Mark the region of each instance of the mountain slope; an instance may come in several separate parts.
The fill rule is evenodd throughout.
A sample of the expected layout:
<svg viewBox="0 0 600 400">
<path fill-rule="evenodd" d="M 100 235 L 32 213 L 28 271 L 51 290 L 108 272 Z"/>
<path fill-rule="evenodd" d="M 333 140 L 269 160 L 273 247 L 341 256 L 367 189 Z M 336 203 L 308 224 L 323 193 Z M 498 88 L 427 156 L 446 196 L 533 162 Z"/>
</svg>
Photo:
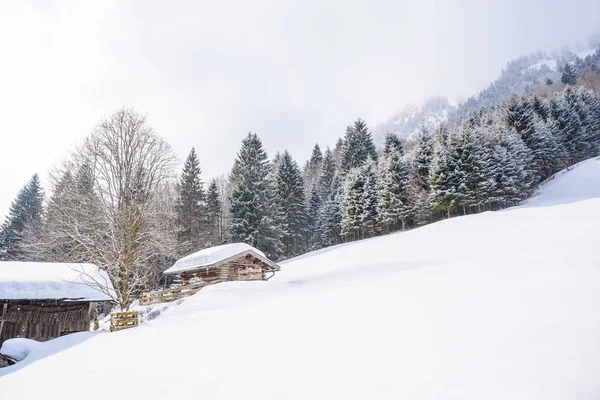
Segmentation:
<svg viewBox="0 0 600 400">
<path fill-rule="evenodd" d="M 541 85 L 545 85 L 548 78 L 556 83 L 560 81 L 564 65 L 568 63 L 574 65 L 576 70 L 600 68 L 600 42 L 595 38 L 590 41 L 589 46 L 579 47 L 572 51 L 566 50 L 549 55 L 544 52 L 538 52 L 510 61 L 495 80 L 486 88 L 466 100 L 457 106 L 452 106 L 445 97 L 433 97 L 420 106 L 412 106 L 402 109 L 390 117 L 386 122 L 376 125 L 373 130 L 373 136 L 376 144 L 381 145 L 386 134 L 393 133 L 403 139 L 409 139 L 414 136 L 422 125 L 430 132 L 441 122 L 455 123 L 462 118 L 466 118 L 473 113 L 483 108 L 488 108 L 496 106 L 508 100 L 513 96 L 533 91 Z"/>
<path fill-rule="evenodd" d="M 127 332 L 92 334 L 88 340 L 0 378 L 2 398 L 93 399 L 120 398 L 234 399 L 391 399 L 591 399 L 600 397 L 600 313 L 600 254 L 597 250 L 597 234 L 600 230 L 600 199 L 595 188 L 600 186 L 600 160 L 589 160 L 545 185 L 530 202 L 518 208 L 451 219 L 410 231 L 321 250 L 283 263 L 281 272 L 268 282 L 234 282 L 208 287 L 155 320 Z M 580 191 L 575 198 L 570 196 L 573 187 Z"/>
</svg>

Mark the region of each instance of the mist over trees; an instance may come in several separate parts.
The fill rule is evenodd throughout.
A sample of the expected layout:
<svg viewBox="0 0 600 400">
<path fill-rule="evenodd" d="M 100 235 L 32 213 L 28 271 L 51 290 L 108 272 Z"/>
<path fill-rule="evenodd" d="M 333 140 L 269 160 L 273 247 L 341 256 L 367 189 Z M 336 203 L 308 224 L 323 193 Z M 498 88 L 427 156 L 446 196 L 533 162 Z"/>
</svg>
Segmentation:
<svg viewBox="0 0 600 400">
<path fill-rule="evenodd" d="M 204 248 L 230 242 L 245 242 L 258 248 L 275 261 L 290 258 L 309 251 L 346 242 L 418 227 L 441 219 L 514 206 L 530 196 L 538 185 L 561 169 L 600 154 L 600 77 L 594 58 L 564 68 L 565 83 L 542 83 L 538 90 L 513 96 L 493 106 L 480 106 L 466 116 L 433 126 L 423 125 L 408 141 L 388 132 L 378 152 L 368 124 L 360 118 L 350 124 L 332 148 L 314 144 L 310 158 L 301 168 L 287 149 L 270 157 L 257 134 L 251 132 L 243 139 L 229 175 L 213 178 L 206 184 L 202 176 L 202 161 L 192 147 L 181 170 L 176 172 L 177 159 L 169 146 L 136 111 L 124 108 L 99 122 L 81 145 L 51 172 L 47 197 L 36 175 L 19 191 L 0 230 L 0 260 L 22 260 L 95 263 L 107 272 L 117 292 L 113 299 L 125 310 L 140 292 L 159 286 L 163 270 L 181 257 Z"/>
</svg>

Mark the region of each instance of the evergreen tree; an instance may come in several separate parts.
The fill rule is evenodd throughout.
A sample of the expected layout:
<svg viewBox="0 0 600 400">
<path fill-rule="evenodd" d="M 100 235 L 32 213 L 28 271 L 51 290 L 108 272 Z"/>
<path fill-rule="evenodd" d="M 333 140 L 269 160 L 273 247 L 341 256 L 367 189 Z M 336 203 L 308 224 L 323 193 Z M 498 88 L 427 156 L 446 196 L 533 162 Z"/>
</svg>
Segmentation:
<svg viewBox="0 0 600 400">
<path fill-rule="evenodd" d="M 340 167 L 343 172 L 348 172 L 350 169 L 363 166 L 369 157 L 376 161 L 377 161 L 377 152 L 371 134 L 368 129 L 366 124 L 363 120 L 359 119 L 351 126 L 347 127 L 341 156 L 341 163 Z"/>
<path fill-rule="evenodd" d="M 339 176 L 337 174 L 332 178 L 331 188 L 329 196 L 321 208 L 317 225 L 319 229 L 320 239 L 320 243 L 322 247 L 334 245 L 340 243 L 341 236 L 342 214 L 342 190 Z"/>
<path fill-rule="evenodd" d="M 514 96 L 509 102 L 506 107 L 506 118 L 508 126 L 516 130 L 517 133 L 521 135 L 527 135 L 533 124 L 533 110 L 529 103 L 528 99 L 525 97 L 518 97 Z"/>
<path fill-rule="evenodd" d="M 344 146 L 344 141 L 342 138 L 338 138 L 334 147 L 333 154 L 334 161 L 336 166 L 336 168 L 340 168 L 341 166 L 342 155 Z"/>
<path fill-rule="evenodd" d="M 331 150 L 327 148 L 324 155 L 321 170 L 319 184 L 321 196 L 325 199 L 330 195 L 333 181 L 336 171 L 335 159 Z"/>
<path fill-rule="evenodd" d="M 292 158 L 289 152 L 285 151 L 282 155 L 277 170 L 275 180 L 276 185 L 275 194 L 275 203 L 278 214 L 278 221 L 281 231 L 281 239 L 283 247 L 283 257 L 291 257 L 300 254 L 306 249 L 307 227 L 307 216 L 304 198 L 303 183 L 302 175 L 297 164 Z"/>
<path fill-rule="evenodd" d="M 311 170 L 315 170 L 316 171 L 320 170 L 323 159 L 323 154 L 321 151 L 320 146 L 316 143 L 312 151 L 311 156 L 309 160 L 309 166 Z"/>
<path fill-rule="evenodd" d="M 222 209 L 222 204 L 217 183 L 214 178 L 209 184 L 206 199 L 206 211 L 209 221 L 209 227 L 210 227 L 213 244 L 219 244 L 223 243 L 223 232 L 221 231 Z"/>
<path fill-rule="evenodd" d="M 434 154 L 430 171 L 430 185 L 431 189 L 430 196 L 431 206 L 433 211 L 445 211 L 449 217 L 458 204 L 458 200 L 457 190 L 461 176 L 457 176 L 455 150 L 457 139 L 453 131 L 447 138 L 442 134 L 436 135 L 436 144 L 434 148 Z"/>
<path fill-rule="evenodd" d="M 383 154 L 386 155 L 393 151 L 397 151 L 401 153 L 402 155 L 404 152 L 404 147 L 402 142 L 398 137 L 398 136 L 393 133 L 388 133 L 385 137 Z"/>
<path fill-rule="evenodd" d="M 498 191 L 498 199 L 503 207 L 516 205 L 521 201 L 528 197 L 532 190 L 534 179 L 534 173 L 531 168 L 532 162 L 531 152 L 523 142 L 519 135 L 514 132 L 508 131 L 500 140 L 501 151 L 499 159 L 499 163 L 501 167 L 501 174 L 500 181 L 497 187 Z"/>
<path fill-rule="evenodd" d="M 362 195 L 362 213 L 361 218 L 362 224 L 363 236 L 370 237 L 375 235 L 379 231 L 378 218 L 378 189 L 377 166 L 374 160 L 369 157 L 363 167 L 362 172 L 364 179 L 364 189 Z"/>
<path fill-rule="evenodd" d="M 462 207 L 463 214 L 466 214 L 468 209 L 477 205 L 477 192 L 483 178 L 478 158 L 479 154 L 477 150 L 480 145 L 477 141 L 477 137 L 474 133 L 473 127 L 468 124 L 462 124 L 459 128 L 457 145 L 453 148 L 454 152 L 451 156 L 455 157 L 456 163 L 454 173 L 456 177 L 458 185 L 457 190 L 457 205 Z"/>
<path fill-rule="evenodd" d="M 341 229 L 341 235 L 350 240 L 355 240 L 363 238 L 363 203 L 365 180 L 363 174 L 362 168 L 352 168 L 346 175 L 342 189 L 341 206 L 342 210 Z"/>
<path fill-rule="evenodd" d="M 577 81 L 577 79 L 574 67 L 567 63 L 565 65 L 561 79 L 561 83 L 568 85 L 575 85 Z"/>
<path fill-rule="evenodd" d="M 192 148 L 185 162 L 179 181 L 179 195 L 176 207 L 177 219 L 177 223 L 180 229 L 178 237 L 183 254 L 187 254 L 199 250 L 208 244 L 207 222 L 205 217 L 206 207 L 205 201 L 206 201 L 199 163 L 195 149 Z"/>
<path fill-rule="evenodd" d="M 429 189 L 429 180 L 430 168 L 433 157 L 433 139 L 425 129 L 421 129 L 415 138 L 413 163 L 414 165 L 414 179 L 419 188 L 428 191 Z M 447 128 L 444 124 L 440 124 L 436 135 L 444 142 L 443 146 L 445 146 L 445 141 L 448 135 Z"/>
<path fill-rule="evenodd" d="M 305 189 L 305 197 L 310 198 L 312 191 L 317 187 L 320 177 L 323 159 L 323 155 L 320 148 L 318 144 L 315 144 L 310 159 L 306 163 L 303 173 Z"/>
<path fill-rule="evenodd" d="M 410 177 L 410 169 L 407 163 L 403 159 L 402 149 L 397 147 L 395 143 L 390 145 L 386 154 L 385 150 L 380 160 L 379 171 L 379 185 L 380 183 L 378 206 L 378 214 L 379 222 L 385 232 L 391 232 L 401 227 L 405 230 L 405 221 L 408 215 L 409 208 L 407 199 L 408 195 L 408 185 Z"/>
<path fill-rule="evenodd" d="M 30 180 L 19 192 L 16 198 L 12 203 L 10 207 L 8 216 L 1 228 L 2 233 L 0 247 L 0 255 L 5 260 L 27 260 L 29 255 L 26 244 L 31 244 L 35 243 L 40 233 L 42 221 L 43 205 L 43 199 L 44 195 L 37 173 Z"/>
<path fill-rule="evenodd" d="M 315 250 L 321 247 L 320 225 L 320 213 L 323 202 L 322 198 L 323 194 L 317 185 L 311 189 L 310 198 L 308 203 L 307 222 L 309 241 L 309 246 L 311 250 Z"/>
<path fill-rule="evenodd" d="M 231 198 L 231 224 L 230 228 L 231 240 L 235 242 L 244 242 L 261 250 L 269 257 L 273 259 L 278 259 L 282 250 L 282 245 L 280 239 L 281 234 L 276 224 L 274 203 L 275 197 L 273 183 L 270 179 L 270 167 L 267 154 L 263 147 L 262 143 L 256 134 L 249 133 L 242 142 L 242 146 L 236 158 L 231 176 L 232 191 Z"/>
</svg>

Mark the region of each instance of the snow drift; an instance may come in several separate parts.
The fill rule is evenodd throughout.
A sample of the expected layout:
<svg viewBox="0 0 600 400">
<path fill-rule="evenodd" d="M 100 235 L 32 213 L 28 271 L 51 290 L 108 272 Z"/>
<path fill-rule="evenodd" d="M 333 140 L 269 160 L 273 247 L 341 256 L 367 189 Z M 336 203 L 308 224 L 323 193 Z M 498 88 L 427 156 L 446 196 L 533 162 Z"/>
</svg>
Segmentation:
<svg viewBox="0 0 600 400">
<path fill-rule="evenodd" d="M 595 191 L 600 185 L 600 161 L 591 159 L 545 185 L 529 203 L 519 208 L 451 219 L 411 231 L 325 249 L 282 263 L 282 271 L 268 282 L 234 282 L 210 286 L 158 318 L 133 330 L 95 335 L 83 342 L 0 378 L 0 398 L 93 399 L 120 398 L 168 399 L 497 399 L 600 399 L 600 253 L 597 248 L 600 229 L 600 200 Z M 93 387 L 91 376 L 110 379 Z"/>
</svg>

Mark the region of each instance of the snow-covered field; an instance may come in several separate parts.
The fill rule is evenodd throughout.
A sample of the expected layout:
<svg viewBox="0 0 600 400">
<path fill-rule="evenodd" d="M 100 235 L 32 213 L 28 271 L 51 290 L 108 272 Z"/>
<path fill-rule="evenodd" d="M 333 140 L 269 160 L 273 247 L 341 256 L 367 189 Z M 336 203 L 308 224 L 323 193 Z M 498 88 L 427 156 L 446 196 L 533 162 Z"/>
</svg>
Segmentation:
<svg viewBox="0 0 600 400">
<path fill-rule="evenodd" d="M 87 333 L 72 346 L 31 363 L 0 378 L 0 398 L 13 399 L 278 399 L 600 399 L 600 160 L 591 160 L 547 183 L 527 205 L 509 210 L 451 219 L 415 230 L 322 250 L 283 263 L 281 272 L 268 282 L 233 282 L 209 287 L 138 328 L 116 333 Z"/>
</svg>

